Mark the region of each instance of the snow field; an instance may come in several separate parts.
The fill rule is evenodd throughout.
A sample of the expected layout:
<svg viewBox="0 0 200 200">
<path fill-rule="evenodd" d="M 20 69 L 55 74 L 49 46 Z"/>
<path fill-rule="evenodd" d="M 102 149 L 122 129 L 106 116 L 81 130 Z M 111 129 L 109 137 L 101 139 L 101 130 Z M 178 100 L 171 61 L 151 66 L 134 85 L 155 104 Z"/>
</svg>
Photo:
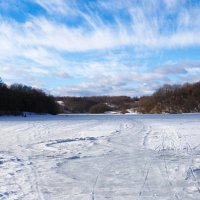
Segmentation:
<svg viewBox="0 0 200 200">
<path fill-rule="evenodd" d="M 200 194 L 200 115 L 196 114 L 189 115 L 103 115 L 97 116 L 93 115 L 45 116 L 33 116 L 25 118 L 17 117 L 0 117 L 0 199 L 17 200 L 101 200 L 109 199 L 120 200 L 150 200 L 154 199 L 165 200 L 200 200 Z"/>
</svg>

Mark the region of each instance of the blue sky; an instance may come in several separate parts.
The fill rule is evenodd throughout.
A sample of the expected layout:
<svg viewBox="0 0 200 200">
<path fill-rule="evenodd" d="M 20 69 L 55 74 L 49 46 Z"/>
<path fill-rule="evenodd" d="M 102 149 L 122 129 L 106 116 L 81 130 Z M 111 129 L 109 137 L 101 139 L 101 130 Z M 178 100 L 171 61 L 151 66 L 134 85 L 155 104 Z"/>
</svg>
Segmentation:
<svg viewBox="0 0 200 200">
<path fill-rule="evenodd" d="M 0 76 L 6 84 L 20 83 L 43 89 L 48 92 L 55 95 L 83 96 L 98 95 L 125 95 L 134 96 L 151 94 L 158 88 L 164 84 L 181 84 L 185 82 L 195 82 L 200 80 L 200 0 L 194 0 L 0 0 Z"/>
</svg>

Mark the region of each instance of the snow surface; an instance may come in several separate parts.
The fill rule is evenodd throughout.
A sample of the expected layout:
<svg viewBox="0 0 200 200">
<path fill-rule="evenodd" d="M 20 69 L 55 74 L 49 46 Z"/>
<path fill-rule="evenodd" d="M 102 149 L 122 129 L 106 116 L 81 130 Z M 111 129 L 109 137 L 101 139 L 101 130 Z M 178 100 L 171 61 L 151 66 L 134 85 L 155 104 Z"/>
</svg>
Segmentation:
<svg viewBox="0 0 200 200">
<path fill-rule="evenodd" d="M 19 200 L 103 200 L 107 199 L 122 200 L 200 200 L 200 115 L 196 114 L 184 115 L 84 115 L 50 116 L 12 117 L 0 117 L 0 199 Z"/>
</svg>

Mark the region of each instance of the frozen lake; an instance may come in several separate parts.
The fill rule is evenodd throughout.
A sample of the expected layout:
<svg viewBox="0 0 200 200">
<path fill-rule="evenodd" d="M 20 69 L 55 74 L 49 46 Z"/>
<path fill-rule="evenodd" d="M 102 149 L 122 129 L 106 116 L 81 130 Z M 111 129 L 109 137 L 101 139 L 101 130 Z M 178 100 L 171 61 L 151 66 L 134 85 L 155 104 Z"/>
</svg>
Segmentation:
<svg viewBox="0 0 200 200">
<path fill-rule="evenodd" d="M 120 200 L 200 200 L 200 114 L 185 114 L 183 115 L 80 115 L 56 116 L 33 116 L 25 118 L 21 117 L 0 117 L 0 199 L 19 200 L 103 200 L 107 199 Z"/>
</svg>

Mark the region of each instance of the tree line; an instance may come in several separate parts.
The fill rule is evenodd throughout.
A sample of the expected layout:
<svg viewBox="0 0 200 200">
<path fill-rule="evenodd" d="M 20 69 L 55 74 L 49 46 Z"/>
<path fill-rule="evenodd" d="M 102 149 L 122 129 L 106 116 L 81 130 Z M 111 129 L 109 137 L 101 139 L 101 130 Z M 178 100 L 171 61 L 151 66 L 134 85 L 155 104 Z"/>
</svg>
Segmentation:
<svg viewBox="0 0 200 200">
<path fill-rule="evenodd" d="M 196 112 L 200 112 L 200 82 L 197 82 L 192 84 L 186 83 L 182 85 L 165 85 L 157 90 L 152 96 L 144 96 L 140 98 L 138 111 L 142 113 L 185 113 Z"/>
<path fill-rule="evenodd" d="M 135 103 L 138 99 L 137 97 L 133 98 L 126 96 L 91 96 L 89 97 L 56 97 L 57 102 L 58 101 L 62 101 L 64 104 L 64 109 L 66 112 L 73 113 L 104 113 L 110 111 L 115 111 L 123 113 L 125 113 L 127 109 L 129 109 L 133 108 Z"/>
<path fill-rule="evenodd" d="M 55 101 L 54 97 L 46 94 L 46 93 L 41 90 L 19 84 L 14 84 L 10 86 L 8 86 L 0 80 L 0 114 L 12 114 L 17 115 L 22 113 L 25 112 L 42 113 L 57 114 L 59 110 L 59 106 L 58 105 Z"/>
<path fill-rule="evenodd" d="M 71 113 L 104 113 L 109 111 L 113 111 L 121 113 L 127 113 L 130 108 L 133 111 L 141 113 L 148 113 L 152 114 L 157 113 L 181 113 L 200 112 L 200 82 L 194 83 L 192 84 L 186 83 L 182 85 L 172 85 L 166 84 L 160 88 L 150 96 L 134 97 L 133 98 L 126 96 L 102 96 L 80 97 L 54 97 L 45 93 L 41 90 L 19 84 L 15 84 L 8 86 L 0 80 L 0 115 L 5 114 L 20 114 L 24 112 L 45 113 L 56 114 L 60 112 Z M 64 105 L 61 108 L 56 101 L 62 101 Z"/>
</svg>

